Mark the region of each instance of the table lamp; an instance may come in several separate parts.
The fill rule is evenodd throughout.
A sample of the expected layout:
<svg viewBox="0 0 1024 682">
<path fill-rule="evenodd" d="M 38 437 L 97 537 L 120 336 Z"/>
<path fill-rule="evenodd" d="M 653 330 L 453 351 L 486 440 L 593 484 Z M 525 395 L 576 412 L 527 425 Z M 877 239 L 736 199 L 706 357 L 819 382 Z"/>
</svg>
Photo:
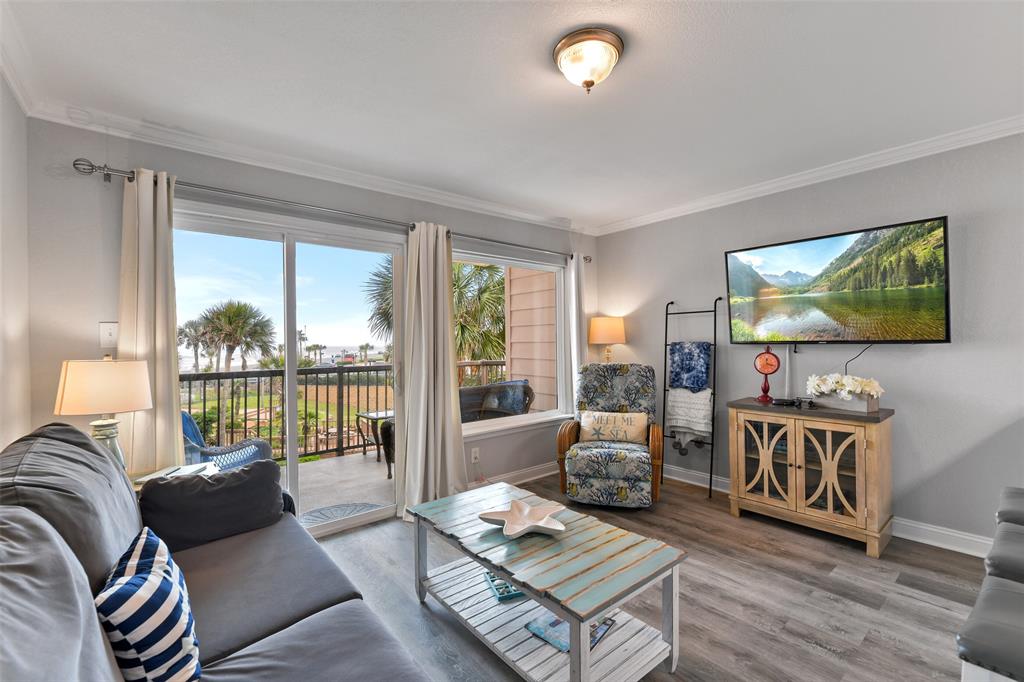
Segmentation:
<svg viewBox="0 0 1024 682">
<path fill-rule="evenodd" d="M 117 413 L 152 409 L 152 399 L 147 361 L 141 360 L 113 360 L 109 355 L 101 360 L 71 360 L 63 362 L 54 411 L 55 415 L 102 415 L 100 419 L 90 422 L 92 437 L 105 446 L 125 466 L 125 460 L 117 439 L 119 421 L 112 416 Z"/>
<path fill-rule="evenodd" d="M 589 324 L 588 342 L 593 345 L 605 344 L 604 363 L 611 363 L 611 345 L 625 343 L 624 321 L 622 317 L 591 317 Z"/>
</svg>

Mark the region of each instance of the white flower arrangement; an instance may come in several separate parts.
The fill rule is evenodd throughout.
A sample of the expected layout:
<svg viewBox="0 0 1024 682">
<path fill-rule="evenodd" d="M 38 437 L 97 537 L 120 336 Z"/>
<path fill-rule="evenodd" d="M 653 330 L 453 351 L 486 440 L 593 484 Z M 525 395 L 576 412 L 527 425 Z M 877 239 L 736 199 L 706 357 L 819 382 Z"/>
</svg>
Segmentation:
<svg viewBox="0 0 1024 682">
<path fill-rule="evenodd" d="M 834 373 L 822 376 L 812 375 L 808 377 L 806 389 L 811 396 L 817 396 L 833 394 L 843 400 L 852 400 L 855 394 L 878 399 L 884 392 L 878 381 L 872 378 L 867 379 L 851 375 L 843 375 Z"/>
</svg>

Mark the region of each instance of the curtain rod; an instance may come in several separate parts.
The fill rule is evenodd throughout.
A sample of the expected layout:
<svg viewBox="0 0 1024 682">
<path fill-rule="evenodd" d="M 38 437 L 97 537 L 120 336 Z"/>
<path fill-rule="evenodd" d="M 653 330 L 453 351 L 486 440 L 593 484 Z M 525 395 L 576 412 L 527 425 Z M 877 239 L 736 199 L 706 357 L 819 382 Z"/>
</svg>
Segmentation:
<svg viewBox="0 0 1024 682">
<path fill-rule="evenodd" d="M 309 210 L 395 226 L 410 230 L 415 230 L 415 224 L 342 210 L 260 195 L 177 180 L 176 186 L 212 193 L 220 194 L 262 202 Z M 131 183 L 135 178 L 135 172 L 113 168 L 106 165 L 98 166 L 86 158 L 76 158 L 72 165 L 77 172 L 84 175 L 90 175 L 97 172 L 102 174 L 105 182 L 110 182 L 111 176 L 125 177 Z M 467 235 L 455 234 L 457 237 L 569 258 L 571 254 L 515 244 L 510 242 Z M 448 236 L 453 236 L 450 230 Z"/>
<path fill-rule="evenodd" d="M 177 180 L 175 185 L 204 192 L 227 195 L 261 202 L 281 205 L 348 217 L 401 227 L 410 230 L 415 230 L 415 224 L 347 211 L 249 193 Z M 79 174 L 90 175 L 97 172 L 102 174 L 105 181 L 109 182 L 111 176 L 125 177 L 129 182 L 133 182 L 135 178 L 135 172 L 112 168 L 106 165 L 97 166 L 87 159 L 83 158 L 77 158 L 72 165 Z"/>
</svg>

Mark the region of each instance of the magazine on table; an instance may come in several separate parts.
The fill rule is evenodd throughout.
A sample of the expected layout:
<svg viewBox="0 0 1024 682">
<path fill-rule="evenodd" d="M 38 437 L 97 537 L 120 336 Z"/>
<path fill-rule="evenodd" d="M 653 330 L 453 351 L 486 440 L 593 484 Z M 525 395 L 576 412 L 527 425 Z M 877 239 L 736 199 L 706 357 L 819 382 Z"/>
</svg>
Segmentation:
<svg viewBox="0 0 1024 682">
<path fill-rule="evenodd" d="M 549 613 L 547 613 L 534 619 L 525 625 L 526 629 L 534 635 L 544 640 L 563 652 L 568 652 L 570 647 L 570 638 L 569 623 Z M 606 618 L 590 625 L 590 646 L 591 650 L 603 638 L 615 623 L 614 619 Z"/>
</svg>

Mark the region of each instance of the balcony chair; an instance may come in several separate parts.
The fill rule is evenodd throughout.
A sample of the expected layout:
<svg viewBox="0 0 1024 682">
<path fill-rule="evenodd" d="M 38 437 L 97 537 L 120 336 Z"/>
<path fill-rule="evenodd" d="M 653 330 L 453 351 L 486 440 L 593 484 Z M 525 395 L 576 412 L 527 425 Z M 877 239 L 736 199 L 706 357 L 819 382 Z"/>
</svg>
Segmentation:
<svg viewBox="0 0 1024 682">
<path fill-rule="evenodd" d="M 663 457 L 662 429 L 656 421 L 656 386 L 654 369 L 646 364 L 585 364 L 580 370 L 577 382 L 577 402 L 576 419 L 562 423 L 557 434 L 557 450 L 561 490 L 570 500 L 592 504 L 623 507 L 648 507 L 658 499 Z M 645 412 L 648 416 L 649 425 L 646 444 L 602 440 L 579 442 L 580 428 L 580 413 L 584 411 L 611 412 Z"/>
<path fill-rule="evenodd" d="M 195 464 L 213 462 L 223 471 L 241 467 L 258 460 L 272 458 L 272 450 L 269 442 L 258 439 L 248 439 L 226 446 L 207 446 L 201 430 L 191 414 L 182 410 L 182 425 L 184 440 L 186 464 Z"/>
<path fill-rule="evenodd" d="M 474 386 L 460 387 L 459 392 L 460 410 L 463 423 L 529 413 L 535 394 L 527 379 L 521 379 Z"/>
</svg>

